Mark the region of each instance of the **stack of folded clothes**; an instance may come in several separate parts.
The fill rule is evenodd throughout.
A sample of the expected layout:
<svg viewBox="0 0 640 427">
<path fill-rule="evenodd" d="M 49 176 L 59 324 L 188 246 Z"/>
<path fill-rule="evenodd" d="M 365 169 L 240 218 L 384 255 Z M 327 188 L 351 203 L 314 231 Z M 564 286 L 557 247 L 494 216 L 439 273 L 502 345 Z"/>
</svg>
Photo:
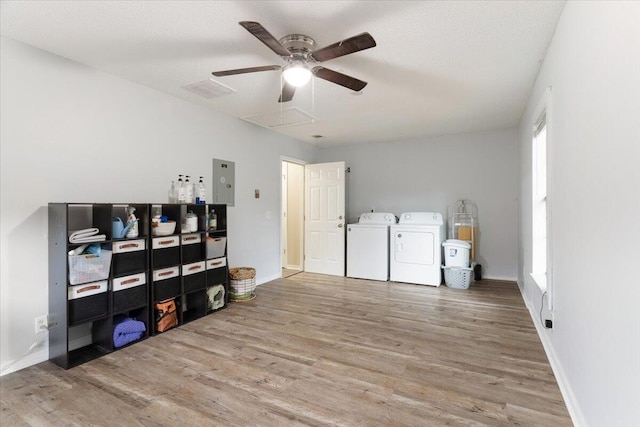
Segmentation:
<svg viewBox="0 0 640 427">
<path fill-rule="evenodd" d="M 144 323 L 133 318 L 122 315 L 114 317 L 114 328 L 113 337 L 114 347 L 118 348 L 135 341 L 139 340 L 144 334 L 146 330 L 146 327 Z"/>
</svg>

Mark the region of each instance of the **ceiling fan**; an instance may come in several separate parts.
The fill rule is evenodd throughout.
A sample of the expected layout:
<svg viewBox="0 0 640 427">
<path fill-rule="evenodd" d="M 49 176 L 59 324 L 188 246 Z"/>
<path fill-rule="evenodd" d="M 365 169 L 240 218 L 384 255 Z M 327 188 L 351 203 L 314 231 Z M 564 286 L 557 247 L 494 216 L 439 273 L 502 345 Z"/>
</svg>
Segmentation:
<svg viewBox="0 0 640 427">
<path fill-rule="evenodd" d="M 282 70 L 284 82 L 278 102 L 287 102 L 293 99 L 296 87 L 300 87 L 308 82 L 312 74 L 317 77 L 356 91 L 362 90 L 368 83 L 363 81 L 316 64 L 376 46 L 376 42 L 370 34 L 365 32 L 319 49 L 315 49 L 315 42 L 311 37 L 301 34 L 292 34 L 285 36 L 278 40 L 272 35 L 258 22 L 242 21 L 238 23 L 288 63 L 284 66 L 272 65 L 212 72 L 216 77 L 265 71 Z"/>
</svg>

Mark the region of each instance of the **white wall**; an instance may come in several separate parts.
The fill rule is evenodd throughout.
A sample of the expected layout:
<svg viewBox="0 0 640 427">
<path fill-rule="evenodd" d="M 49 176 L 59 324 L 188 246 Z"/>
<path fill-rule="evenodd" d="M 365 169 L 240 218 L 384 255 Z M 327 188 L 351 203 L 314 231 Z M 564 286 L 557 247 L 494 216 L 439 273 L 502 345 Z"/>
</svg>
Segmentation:
<svg viewBox="0 0 640 427">
<path fill-rule="evenodd" d="M 446 217 L 447 209 L 458 199 L 464 198 L 473 200 L 478 206 L 479 227 L 478 244 L 478 261 L 483 265 L 483 276 L 499 279 L 515 280 L 517 276 L 518 147 L 516 130 L 507 130 L 426 138 L 417 140 L 330 147 L 321 150 L 320 159 L 325 162 L 344 160 L 352 172 L 346 175 L 347 195 L 347 217 L 350 222 L 357 222 L 358 215 L 373 209 L 382 212 L 391 212 L 399 216 L 402 212 L 415 211 L 429 211 L 440 212 Z"/>
<path fill-rule="evenodd" d="M 640 286 L 636 269 L 640 255 L 638 217 L 640 213 L 640 2 L 567 2 L 531 95 L 519 129 L 521 177 L 521 194 L 519 284 L 542 339 L 575 423 L 580 426 L 639 426 L 640 420 Z M 551 229 L 553 261 L 553 330 L 542 330 L 538 317 L 542 294 L 529 277 L 531 261 L 531 136 L 535 109 L 545 89 L 551 85 L 551 123 L 549 129 Z"/>
<path fill-rule="evenodd" d="M 170 182 L 178 173 L 207 176 L 208 194 L 211 198 L 211 159 L 215 157 L 236 162 L 236 190 L 235 207 L 228 207 L 228 242 L 229 263 L 233 266 L 245 265 L 256 267 L 258 284 L 280 276 L 279 232 L 281 155 L 313 162 L 316 151 L 314 147 L 130 82 L 97 71 L 2 37 L 1 44 L 1 208 L 1 366 L 4 373 L 48 359 L 46 333 L 34 335 L 34 317 L 48 313 L 47 202 L 165 202 Z M 260 189 L 261 199 L 254 199 L 254 189 Z M 35 344 L 29 355 L 24 354 Z"/>
</svg>

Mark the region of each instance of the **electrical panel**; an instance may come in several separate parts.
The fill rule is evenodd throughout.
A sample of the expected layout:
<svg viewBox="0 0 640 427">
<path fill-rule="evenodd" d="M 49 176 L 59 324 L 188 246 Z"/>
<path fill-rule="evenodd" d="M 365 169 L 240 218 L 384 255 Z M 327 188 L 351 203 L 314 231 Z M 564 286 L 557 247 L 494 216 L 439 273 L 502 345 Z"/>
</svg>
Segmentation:
<svg viewBox="0 0 640 427">
<path fill-rule="evenodd" d="M 213 198 L 212 203 L 216 204 L 225 204 L 228 206 L 234 206 L 235 194 L 235 163 L 231 161 L 227 161 L 218 159 L 213 159 L 213 172 L 212 195 Z"/>
</svg>

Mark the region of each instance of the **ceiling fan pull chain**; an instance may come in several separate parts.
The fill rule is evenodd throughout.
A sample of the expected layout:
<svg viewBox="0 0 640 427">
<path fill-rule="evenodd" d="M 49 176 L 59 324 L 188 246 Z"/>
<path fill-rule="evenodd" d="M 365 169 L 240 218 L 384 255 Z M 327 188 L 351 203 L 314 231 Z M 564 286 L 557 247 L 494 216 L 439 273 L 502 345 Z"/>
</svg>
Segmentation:
<svg viewBox="0 0 640 427">
<path fill-rule="evenodd" d="M 312 118 L 311 120 L 312 124 L 315 123 L 315 76 L 313 76 L 312 79 Z"/>
<path fill-rule="evenodd" d="M 282 73 L 280 75 L 280 89 L 281 87 L 280 99 L 282 100 L 284 96 L 284 79 Z M 280 125 L 284 124 L 283 113 L 283 106 L 284 102 L 280 102 Z"/>
</svg>

